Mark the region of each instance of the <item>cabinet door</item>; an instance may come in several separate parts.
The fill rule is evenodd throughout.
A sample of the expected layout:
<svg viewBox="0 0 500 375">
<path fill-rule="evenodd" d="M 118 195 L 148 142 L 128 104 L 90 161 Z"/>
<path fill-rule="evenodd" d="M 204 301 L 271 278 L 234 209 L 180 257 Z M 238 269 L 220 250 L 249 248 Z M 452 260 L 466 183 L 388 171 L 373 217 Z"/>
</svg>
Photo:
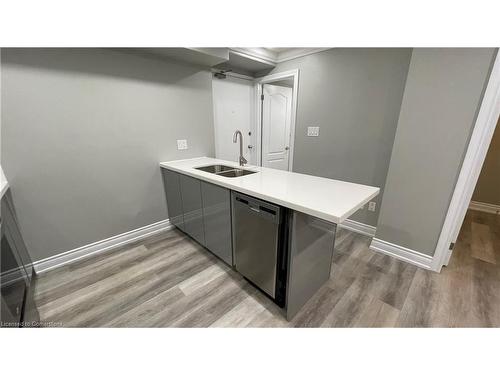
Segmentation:
<svg viewBox="0 0 500 375">
<path fill-rule="evenodd" d="M 181 174 L 179 175 L 180 183 L 180 188 L 182 200 L 182 204 L 184 213 L 184 231 L 204 246 L 205 240 L 203 222 L 203 214 L 201 192 L 201 185 L 199 180 Z"/>
<path fill-rule="evenodd" d="M 11 212 L 6 194 L 2 199 L 1 204 L 1 219 L 0 224 L 1 240 L 0 281 L 2 303 L 1 310 L 1 319 L 17 325 L 21 322 L 22 311 L 25 291 L 30 282 L 24 266 L 31 267 L 31 264 L 25 264 L 21 255 L 25 249 L 22 237 L 18 236 L 19 231 L 13 213 Z"/>
<path fill-rule="evenodd" d="M 216 255 L 230 265 L 233 265 L 232 258 L 231 225 L 230 200 L 230 190 L 211 184 L 202 181 L 201 186 L 204 218 L 205 246 Z"/>
<path fill-rule="evenodd" d="M 1 200 L 2 226 L 3 228 L 5 225 L 5 231 L 8 232 L 9 237 L 17 258 L 19 259 L 19 264 L 22 265 L 27 276 L 28 284 L 30 283 L 33 270 L 32 261 L 21 233 L 14 206 L 10 189 L 5 194 Z"/>
<path fill-rule="evenodd" d="M 12 239 L 8 232 L 8 228 L 2 223 L 1 228 L 2 232 L 1 251 L 1 272 L 0 276 L 1 280 L 0 284 L 2 304 L 0 313 L 2 321 L 12 323 L 18 325 L 21 321 L 22 309 L 25 291 L 28 284 L 27 277 L 24 269 L 17 255 Z"/>
<path fill-rule="evenodd" d="M 168 214 L 171 223 L 176 226 L 180 229 L 184 231 L 184 227 L 183 210 L 181 194 L 180 187 L 179 174 L 175 172 L 162 168 L 162 173 L 167 203 Z"/>
</svg>

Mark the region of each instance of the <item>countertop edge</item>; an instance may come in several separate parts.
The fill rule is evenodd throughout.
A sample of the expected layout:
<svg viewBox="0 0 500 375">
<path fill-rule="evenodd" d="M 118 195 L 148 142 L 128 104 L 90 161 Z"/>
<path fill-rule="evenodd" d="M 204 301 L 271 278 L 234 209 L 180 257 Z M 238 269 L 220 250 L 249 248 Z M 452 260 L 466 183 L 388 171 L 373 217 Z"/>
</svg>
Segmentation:
<svg viewBox="0 0 500 375">
<path fill-rule="evenodd" d="M 2 199 L 7 189 L 8 191 L 9 186 L 8 182 L 3 172 L 3 170 L 1 166 L 0 167 L 0 181 L 1 197 Z"/>
<path fill-rule="evenodd" d="M 1 189 L 1 196 L 0 198 L 3 198 L 4 194 L 5 194 L 9 187 L 9 184 L 7 183 L 3 184 L 2 182 Z"/>
<path fill-rule="evenodd" d="M 216 185 L 232 190 L 237 191 L 261 199 L 301 212 L 308 214 L 333 223 L 339 224 L 349 217 L 362 206 L 369 202 L 369 201 L 380 193 L 380 187 L 372 187 L 378 190 L 376 191 L 362 202 L 350 210 L 344 213 L 340 216 L 333 216 L 317 210 L 282 200 L 249 190 L 240 187 L 236 187 L 230 184 L 225 184 L 221 181 L 211 179 L 210 176 L 203 176 L 197 173 L 191 173 L 185 170 L 168 164 L 174 162 L 181 161 L 183 160 L 176 160 L 169 162 L 160 162 L 158 166 L 170 170 Z M 203 159 L 203 157 L 194 158 L 182 159 L 187 160 Z M 242 168 L 251 170 L 252 166 Z M 228 162 L 226 163 L 231 163 L 236 166 L 238 165 L 234 162 Z"/>
</svg>

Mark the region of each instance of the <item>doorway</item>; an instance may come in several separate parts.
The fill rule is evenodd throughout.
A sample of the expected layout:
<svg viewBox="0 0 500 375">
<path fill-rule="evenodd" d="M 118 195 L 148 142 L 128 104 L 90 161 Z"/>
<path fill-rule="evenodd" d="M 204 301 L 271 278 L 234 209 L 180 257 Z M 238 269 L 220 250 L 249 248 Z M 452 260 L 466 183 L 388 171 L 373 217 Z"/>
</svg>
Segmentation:
<svg viewBox="0 0 500 375">
<path fill-rule="evenodd" d="M 454 263 L 458 262 L 459 258 L 470 257 L 500 267 L 500 119 L 499 119 L 486 155 L 482 168 L 463 222 L 456 241 L 450 263 Z"/>
<path fill-rule="evenodd" d="M 239 148 L 231 142 L 235 130 L 240 130 L 243 135 L 243 155 L 250 164 L 271 168 L 292 171 L 293 167 L 293 160 L 299 69 L 265 76 L 257 79 L 249 76 L 231 72 L 227 72 L 215 74 L 212 80 L 214 119 L 215 154 L 218 159 L 238 162 Z"/>
<path fill-rule="evenodd" d="M 214 124 L 215 152 L 216 158 L 226 160 L 237 162 L 239 155 L 239 149 L 232 141 L 233 135 L 236 130 L 242 131 L 244 141 L 243 156 L 247 159 L 250 164 L 257 164 L 251 141 L 252 130 L 255 126 L 255 90 L 253 78 L 235 73 L 226 73 L 214 76 L 212 81 Z"/>
<path fill-rule="evenodd" d="M 442 267 L 448 265 L 454 251 L 454 246 L 457 242 L 458 237 L 472 199 L 479 177 L 482 168 L 498 122 L 500 113 L 500 55 L 497 54 L 491 71 L 489 80 L 478 112 L 476 122 L 469 143 L 458 179 L 438 241 L 431 266 L 433 270 L 440 272 Z"/>
<path fill-rule="evenodd" d="M 293 158 L 295 131 L 297 100 L 298 78 L 298 70 L 295 70 L 266 76 L 257 80 L 257 119 L 255 137 L 257 160 L 258 165 L 270 168 L 291 171 L 293 167 Z"/>
</svg>

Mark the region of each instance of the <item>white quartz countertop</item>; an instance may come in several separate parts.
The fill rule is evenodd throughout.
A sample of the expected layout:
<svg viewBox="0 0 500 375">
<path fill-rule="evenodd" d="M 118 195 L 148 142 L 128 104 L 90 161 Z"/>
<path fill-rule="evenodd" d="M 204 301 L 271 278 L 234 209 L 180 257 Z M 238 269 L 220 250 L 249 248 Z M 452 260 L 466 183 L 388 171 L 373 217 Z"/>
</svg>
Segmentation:
<svg viewBox="0 0 500 375">
<path fill-rule="evenodd" d="M 3 197 L 9 186 L 8 182 L 4 175 L 3 170 L 0 165 L 0 189 L 2 199 Z"/>
<path fill-rule="evenodd" d="M 242 168 L 259 172 L 253 174 L 232 178 L 222 176 L 194 169 L 198 167 L 217 164 L 239 167 L 237 163 L 206 157 L 164 162 L 160 163 L 161 167 L 258 198 L 338 224 L 350 216 L 362 206 L 379 194 L 380 189 L 375 187 L 308 175 L 285 171 L 248 165 Z"/>
</svg>

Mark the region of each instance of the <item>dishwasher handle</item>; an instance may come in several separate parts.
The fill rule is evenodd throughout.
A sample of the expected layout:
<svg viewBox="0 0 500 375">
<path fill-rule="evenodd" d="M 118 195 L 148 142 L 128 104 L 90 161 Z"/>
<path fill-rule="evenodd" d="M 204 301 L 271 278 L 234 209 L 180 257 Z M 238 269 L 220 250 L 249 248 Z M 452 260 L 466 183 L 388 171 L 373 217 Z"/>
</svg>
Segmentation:
<svg viewBox="0 0 500 375">
<path fill-rule="evenodd" d="M 280 222 L 280 208 L 263 201 L 257 200 L 250 197 L 235 195 L 234 200 L 237 209 L 247 210 L 250 213 L 266 219 L 273 222 L 278 223 Z"/>
<path fill-rule="evenodd" d="M 259 208 L 256 208 L 249 205 L 249 208 L 253 211 L 257 213 L 260 213 L 261 212 Z"/>
</svg>

